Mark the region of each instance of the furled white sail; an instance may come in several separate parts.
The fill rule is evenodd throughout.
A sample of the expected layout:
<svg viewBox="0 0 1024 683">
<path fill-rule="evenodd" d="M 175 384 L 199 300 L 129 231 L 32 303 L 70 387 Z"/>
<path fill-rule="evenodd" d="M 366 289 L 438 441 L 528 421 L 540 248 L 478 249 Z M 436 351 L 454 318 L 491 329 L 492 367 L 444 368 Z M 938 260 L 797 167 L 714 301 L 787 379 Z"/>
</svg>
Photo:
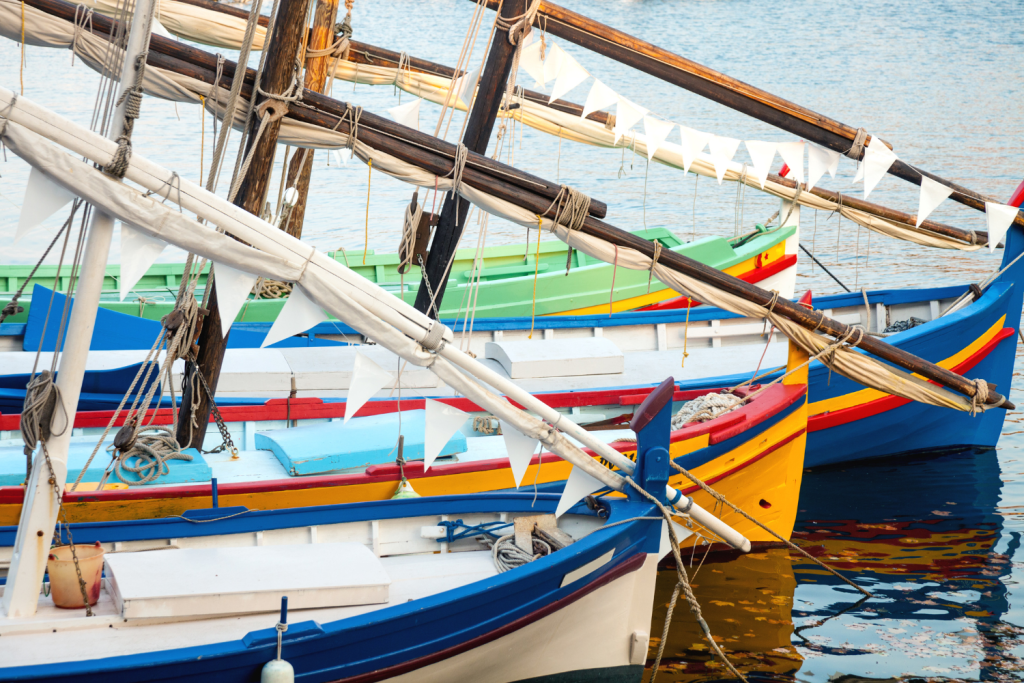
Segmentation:
<svg viewBox="0 0 1024 683">
<path fill-rule="evenodd" d="M 18 41 L 24 29 L 27 44 L 72 49 L 93 69 L 100 70 L 108 49 L 107 40 L 69 22 L 13 0 L 0 0 L 0 35 Z M 643 136 L 624 136 L 597 122 L 519 97 L 514 97 L 519 106 L 507 112 L 527 126 L 570 140 L 599 147 L 636 146 L 637 154 L 648 154 Z M 843 217 L 881 234 L 930 247 L 974 251 L 985 245 L 969 245 L 916 226 L 888 220 L 781 184 L 765 181 L 763 192 L 817 210 L 841 213 Z M 421 98 L 443 104 L 451 87 L 451 79 L 384 66 L 360 64 L 341 59 L 332 62 L 334 78 L 373 85 L 394 85 Z M 202 94 L 208 109 L 222 116 L 228 90 L 151 66 L 146 69 L 144 87 L 147 94 L 173 101 L 200 103 Z M 346 136 L 284 117 L 279 135 L 279 142 L 296 147 L 338 149 L 347 145 Z M 761 189 L 761 179 L 733 160 L 723 168 L 720 158 L 717 171 L 713 154 L 698 153 L 687 169 L 703 176 L 744 183 L 752 188 Z M 385 153 L 375 150 L 372 155 L 374 168 L 420 186 L 433 186 L 434 175 L 424 178 L 424 171 L 392 159 L 388 169 L 380 162 Z M 665 142 L 651 156 L 652 160 L 671 167 L 687 170 L 682 145 Z M 186 3 L 162 0 L 160 18 L 172 15 L 172 8 Z M 244 112 L 238 111 L 232 124 L 237 128 L 244 123 Z M 536 225 L 535 217 L 517 221 L 524 225 Z M 365 162 L 369 157 L 365 149 L 363 155 L 356 154 Z M 484 206 L 491 213 L 504 214 Z M 463 102 L 453 105 L 465 109 Z M 182 10 L 183 17 L 192 10 Z M 104 13 L 103 5 L 96 9 Z"/>
</svg>

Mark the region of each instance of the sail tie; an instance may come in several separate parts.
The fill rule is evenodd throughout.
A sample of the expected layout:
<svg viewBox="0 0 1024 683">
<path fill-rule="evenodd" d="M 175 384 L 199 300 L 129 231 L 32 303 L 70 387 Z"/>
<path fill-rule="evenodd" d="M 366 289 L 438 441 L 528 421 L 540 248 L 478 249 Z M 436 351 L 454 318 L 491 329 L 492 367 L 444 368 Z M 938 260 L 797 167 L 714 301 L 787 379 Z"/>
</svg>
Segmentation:
<svg viewBox="0 0 1024 683">
<path fill-rule="evenodd" d="M 864 128 L 859 128 L 857 131 L 851 147 L 845 154 L 850 158 L 859 161 L 863 155 L 864 149 L 864 144 L 868 134 Z"/>
</svg>

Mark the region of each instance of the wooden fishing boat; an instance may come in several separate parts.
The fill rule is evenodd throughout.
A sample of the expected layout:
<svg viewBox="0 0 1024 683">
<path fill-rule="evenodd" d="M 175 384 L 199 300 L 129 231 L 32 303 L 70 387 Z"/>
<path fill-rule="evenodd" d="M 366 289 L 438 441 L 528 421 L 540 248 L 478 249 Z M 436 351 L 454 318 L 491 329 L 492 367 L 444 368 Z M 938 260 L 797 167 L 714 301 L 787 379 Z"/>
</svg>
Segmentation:
<svg viewBox="0 0 1024 683">
<path fill-rule="evenodd" d="M 571 544 L 535 561 L 500 574 L 491 550 L 476 540 L 486 528 L 501 536 L 528 518 L 553 521 L 558 496 L 507 493 L 444 497 L 271 511 L 224 508 L 191 510 L 180 517 L 138 522 L 75 524 L 68 528 L 81 548 L 99 542 L 106 550 L 106 575 L 91 619 L 80 610 L 57 609 L 49 597 L 39 595 L 39 612 L 32 618 L 0 619 L 0 636 L 5 644 L 0 676 L 4 681 L 134 681 L 164 679 L 225 682 L 253 680 L 275 656 L 288 662 L 302 681 L 454 680 L 501 681 L 548 677 L 638 682 L 646 659 L 657 564 L 667 547 L 662 542 L 664 524 L 656 508 L 647 500 L 619 499 L 603 501 L 599 512 L 580 505 L 558 520 L 557 533 Z M 213 595 L 218 577 L 246 590 L 255 571 L 265 584 L 252 594 Z M 291 605 L 281 642 L 272 605 L 284 595 Z M 326 565 L 334 569 L 313 588 L 303 586 L 311 571 L 323 576 Z M 467 534 L 459 540 L 444 541 L 448 532 Z M 0 532 L 9 546 L 11 532 Z"/>
<path fill-rule="evenodd" d="M 473 286 L 476 316 L 494 318 L 530 316 L 534 303 L 534 276 L 537 272 L 536 315 L 607 313 L 613 266 L 576 251 L 567 275 L 567 246 L 558 240 L 541 242 L 537 259 L 537 246 L 520 244 L 484 248 L 478 276 L 474 269 L 475 249 L 461 249 L 456 253 L 450 286 L 440 308 L 441 317 L 465 316 L 470 307 L 465 293 L 479 276 L 479 290 Z M 788 297 L 794 294 L 797 258 L 797 238 L 795 228 L 770 229 L 759 226 L 750 234 L 734 238 L 706 237 L 687 243 L 665 228 L 636 231 L 637 235 L 752 283 L 778 290 Z M 119 298 L 120 265 L 109 265 L 106 270 L 100 307 L 156 321 L 172 311 L 184 264 L 157 264 L 150 267 L 123 302 Z M 411 266 L 404 276 L 398 272 L 399 256 L 367 251 L 364 266 L 363 251 L 330 251 L 328 255 L 411 304 L 416 298 L 420 276 L 419 266 Z M 625 311 L 654 306 L 680 306 L 686 300 L 656 280 L 649 285 L 645 274 L 621 269 L 616 273 L 613 311 Z M 56 266 L 42 266 L 32 275 L 32 266 L 4 265 L 0 267 L 0 308 L 5 306 L 31 275 L 25 294 L 17 301 L 26 311 L 5 320 L 10 323 L 27 322 L 35 295 L 34 284 L 66 291 L 66 276 L 56 283 Z M 283 299 L 251 299 L 236 316 L 238 322 L 273 322 L 283 306 Z M 200 296 L 206 280 L 206 272 L 199 277 Z"/>
<path fill-rule="evenodd" d="M 625 354 L 624 372 L 581 376 L 516 379 L 519 384 L 531 392 L 608 390 L 617 387 L 649 388 L 659 380 L 655 371 L 680 364 L 684 343 L 688 352 L 677 389 L 685 391 L 735 385 L 753 376 L 759 364 L 763 372 L 785 364 L 785 345 L 762 336 L 764 325 L 711 307 L 691 310 L 688 324 L 685 311 L 637 312 L 607 316 L 551 317 L 544 322 L 531 344 L 599 336 Z M 982 377 L 1009 388 L 1020 320 L 1022 260 L 1014 262 L 1021 253 L 1022 236 L 1015 228 L 1008 237 L 1003 264 L 1008 267 L 976 301 L 945 317 L 941 313 L 970 289 L 963 287 L 868 291 L 868 309 L 860 292 L 815 298 L 814 308 L 880 335 L 888 325 L 916 318 L 924 323 L 886 337 L 890 344 L 972 378 Z M 998 442 L 1004 411 L 990 411 L 972 418 L 864 389 L 815 362 L 810 366 L 808 438 L 806 468 L 918 452 L 968 447 L 991 448 Z M 291 349 L 266 350 L 264 392 L 255 392 L 252 378 L 254 360 L 246 355 L 229 362 L 221 381 L 221 402 L 259 406 L 270 397 L 287 397 L 294 386 L 299 396 L 338 400 L 346 394 L 348 361 L 340 360 L 355 350 Z M 137 359 L 125 353 L 94 352 L 86 410 L 114 409 L 138 368 L 123 365 Z M 526 339 L 530 320 L 476 320 L 469 348 L 485 359 L 488 344 Z M 0 397 L 9 397 L 0 410 L 19 413 L 26 376 L 0 379 Z M 309 337 L 361 341 L 353 329 L 326 324 L 310 329 Z M 34 354 L 25 354 L 22 361 L 5 354 L 5 366 L 28 373 Z M 443 396 L 432 379 L 421 372 L 423 383 L 416 388 L 424 396 Z M 156 332 L 149 329 L 138 339 L 151 341 Z M 265 329 L 253 326 L 245 331 L 265 336 Z M 502 365 L 493 363 L 495 371 L 505 372 Z"/>
<path fill-rule="evenodd" d="M 226 407 L 221 412 L 234 442 L 243 449 L 236 460 L 229 451 L 203 454 L 191 451 L 193 462 L 170 462 L 171 474 L 144 485 L 106 484 L 104 490 L 95 490 L 110 457 L 102 450 L 84 476 L 79 490 L 65 492 L 64 503 L 69 522 L 77 523 L 171 517 L 208 504 L 215 495 L 222 505 L 264 510 L 385 500 L 393 496 L 405 476 L 419 495 L 434 496 L 516 489 L 517 477 L 494 415 L 465 398 L 447 398 L 440 401 L 467 413 L 469 418 L 430 467 L 424 470 L 423 445 L 415 430 L 423 430 L 424 399 L 380 400 L 368 402 L 347 425 L 343 423 L 346 404 L 303 399 L 272 400 L 263 405 Z M 806 417 L 805 355 L 795 350 L 789 360 L 793 374 L 773 386 L 740 389 L 738 395 L 752 397 L 743 405 L 710 421 L 688 424 L 671 432 L 672 459 L 787 540 L 795 520 L 804 460 Z M 579 424 L 600 423 L 593 434 L 627 457 L 635 457 L 636 449 L 626 425 L 651 390 L 623 390 L 542 394 L 538 398 Z M 0 445 L 0 464 L 7 473 L 0 476 L 0 525 L 15 524 L 20 514 L 24 493 L 19 481 L 24 475 L 23 446 L 13 444 L 19 416 L 0 416 Z M 523 489 L 545 492 L 561 492 L 573 466 L 544 451 L 534 455 L 519 480 Z M 110 412 L 77 413 L 68 476 L 77 477 L 111 416 Z M 722 518 L 754 543 L 772 543 L 779 539 L 742 517 L 726 512 Z M 713 508 L 716 500 L 675 471 L 670 482 L 704 507 Z M 394 445 L 399 434 L 399 410 L 404 420 L 408 463 L 396 465 Z M 673 414 L 686 402 L 719 389 L 672 393 Z M 326 439 L 338 445 L 328 456 L 322 452 L 311 440 Z M 171 410 L 158 410 L 154 424 L 170 423 Z M 8 560 L 10 548 L 0 549 L 0 563 Z M 214 434 L 208 435 L 209 449 L 215 446 Z"/>
</svg>

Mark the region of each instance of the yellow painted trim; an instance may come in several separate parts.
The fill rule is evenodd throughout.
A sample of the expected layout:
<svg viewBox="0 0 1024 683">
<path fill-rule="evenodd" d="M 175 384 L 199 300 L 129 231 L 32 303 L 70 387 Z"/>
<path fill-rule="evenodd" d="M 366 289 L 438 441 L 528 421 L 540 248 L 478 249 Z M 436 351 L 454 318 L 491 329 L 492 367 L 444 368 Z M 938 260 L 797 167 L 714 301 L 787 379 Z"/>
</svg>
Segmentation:
<svg viewBox="0 0 1024 683">
<path fill-rule="evenodd" d="M 628 298 L 613 302 L 612 307 L 613 312 L 619 312 L 632 310 L 664 301 L 680 295 L 673 290 L 657 283 L 662 289 L 638 296 Z M 585 315 L 607 313 L 609 308 L 607 304 L 601 304 L 555 313 L 549 313 L 544 315 Z M 762 261 L 762 268 L 781 258 L 785 255 L 785 242 L 781 242 L 760 254 Z M 747 260 L 726 269 L 722 271 L 735 277 L 755 270 L 757 255 Z"/>
<path fill-rule="evenodd" d="M 814 416 L 828 412 L 832 412 L 860 405 L 889 396 L 889 394 L 873 389 L 864 389 L 828 399 L 810 403 L 810 415 Z M 991 327 L 963 350 L 935 364 L 940 367 L 950 369 L 961 363 L 975 353 L 985 345 L 1003 328 L 1005 321 L 1005 314 Z"/>
</svg>

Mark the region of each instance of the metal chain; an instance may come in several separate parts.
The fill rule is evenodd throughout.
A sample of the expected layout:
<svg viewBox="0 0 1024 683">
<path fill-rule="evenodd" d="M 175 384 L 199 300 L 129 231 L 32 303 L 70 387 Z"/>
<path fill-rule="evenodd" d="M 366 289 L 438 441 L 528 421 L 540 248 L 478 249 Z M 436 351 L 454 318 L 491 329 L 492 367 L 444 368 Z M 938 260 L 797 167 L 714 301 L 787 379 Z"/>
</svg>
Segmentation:
<svg viewBox="0 0 1024 683">
<path fill-rule="evenodd" d="M 68 538 L 69 546 L 71 550 L 72 558 L 86 610 L 87 617 L 94 616 L 88 597 L 85 581 L 82 574 L 76 548 L 63 504 L 63 497 L 57 485 L 54 469 L 44 440 L 40 445 L 50 473 L 49 482 L 53 489 L 59 508 L 59 516 L 63 521 L 63 526 Z M 58 534 L 59 532 L 55 529 L 55 539 L 59 545 L 62 539 Z"/>
<path fill-rule="evenodd" d="M 215 422 L 223 438 L 223 442 L 221 449 L 226 448 L 232 453 L 232 459 L 236 459 L 240 456 L 238 450 L 234 444 L 227 427 L 222 417 L 218 407 L 214 399 L 213 393 L 210 389 L 203 374 L 198 368 L 198 362 L 195 357 L 194 351 L 189 350 L 190 359 L 193 361 L 194 375 L 198 377 L 209 399 L 212 412 L 214 416 Z"/>
</svg>

